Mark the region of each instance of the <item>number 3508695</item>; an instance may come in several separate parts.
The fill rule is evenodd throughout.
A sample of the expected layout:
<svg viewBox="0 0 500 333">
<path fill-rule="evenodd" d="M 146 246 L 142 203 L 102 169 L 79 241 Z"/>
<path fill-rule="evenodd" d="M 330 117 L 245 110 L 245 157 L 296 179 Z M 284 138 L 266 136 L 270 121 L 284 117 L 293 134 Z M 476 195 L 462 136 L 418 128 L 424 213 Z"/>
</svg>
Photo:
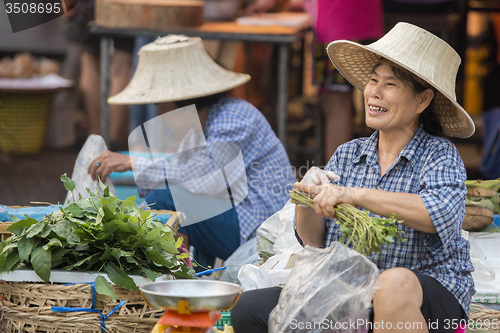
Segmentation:
<svg viewBox="0 0 500 333">
<path fill-rule="evenodd" d="M 42 2 L 38 3 L 34 2 L 6 2 L 5 5 L 7 15 L 12 13 L 17 14 L 53 14 L 51 13 L 57 14 L 62 12 L 61 2 Z"/>
</svg>

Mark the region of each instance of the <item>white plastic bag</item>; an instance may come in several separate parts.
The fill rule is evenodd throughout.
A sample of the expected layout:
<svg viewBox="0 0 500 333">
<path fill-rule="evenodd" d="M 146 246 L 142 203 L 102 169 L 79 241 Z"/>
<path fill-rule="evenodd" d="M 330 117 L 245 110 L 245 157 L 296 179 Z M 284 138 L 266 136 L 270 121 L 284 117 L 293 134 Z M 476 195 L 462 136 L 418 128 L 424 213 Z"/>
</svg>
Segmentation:
<svg viewBox="0 0 500 333">
<path fill-rule="evenodd" d="M 277 333 L 300 332 L 330 332 L 355 333 L 368 332 L 367 327 L 369 316 L 369 310 L 375 287 L 375 282 L 379 275 L 379 269 L 365 257 L 341 243 L 335 242 L 325 250 L 306 246 L 298 259 L 280 296 L 278 304 L 271 313 L 269 321 L 269 332 Z"/>
<path fill-rule="evenodd" d="M 462 236 L 468 240 L 470 245 L 470 255 L 472 263 L 474 267 L 474 272 L 473 270 L 472 275 L 476 284 L 480 282 L 489 282 L 495 280 L 496 274 L 494 270 L 490 266 L 486 256 L 477 243 L 481 238 L 481 236 L 488 235 L 488 233 L 472 233 L 473 236 L 471 238 L 469 233 L 465 231 L 463 231 Z"/>
<path fill-rule="evenodd" d="M 239 281 L 242 286 L 244 291 L 272 287 L 285 284 L 289 277 L 291 272 L 291 268 L 286 268 L 292 256 L 293 255 L 300 252 L 303 248 L 299 245 L 293 248 L 289 252 L 276 255 L 270 258 L 263 264 L 259 266 L 248 264 L 241 267 L 238 274 Z"/>
<path fill-rule="evenodd" d="M 282 209 L 271 216 L 260 225 L 256 233 L 257 248 L 259 260 L 263 264 L 259 266 L 251 264 L 243 265 L 238 273 L 238 279 L 244 291 L 263 288 L 270 287 L 285 283 L 290 273 L 290 268 L 284 269 L 292 255 L 302 250 L 302 247 L 296 239 L 293 225 L 294 221 L 295 205 L 289 200 Z"/>
<path fill-rule="evenodd" d="M 73 193 L 75 200 L 78 200 L 80 194 L 82 198 L 90 198 L 87 189 L 91 189 L 94 193 L 96 189 L 100 189 L 98 181 L 94 181 L 87 171 L 87 169 L 91 161 L 102 153 L 108 149 L 103 138 L 99 135 L 91 134 L 86 140 L 77 157 L 71 177 L 75 184 L 74 193 L 68 192 L 65 201 L 65 206 L 73 201 Z M 109 188 L 111 194 L 116 195 L 116 191 L 112 182 L 108 177 L 105 183 Z"/>
<path fill-rule="evenodd" d="M 283 208 L 274 214 L 262 223 L 257 230 L 256 236 L 257 238 L 257 247 L 260 258 L 264 261 L 275 255 L 288 252 L 297 245 L 300 245 L 296 239 L 293 225 L 295 210 L 295 205 L 289 200 L 284 206 Z"/>
</svg>

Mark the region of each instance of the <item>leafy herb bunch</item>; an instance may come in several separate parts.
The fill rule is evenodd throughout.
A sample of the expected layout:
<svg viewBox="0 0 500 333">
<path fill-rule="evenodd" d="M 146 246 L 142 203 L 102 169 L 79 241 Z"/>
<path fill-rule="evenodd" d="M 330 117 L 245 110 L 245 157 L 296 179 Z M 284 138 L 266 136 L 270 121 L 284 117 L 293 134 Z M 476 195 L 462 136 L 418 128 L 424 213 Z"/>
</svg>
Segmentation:
<svg viewBox="0 0 500 333">
<path fill-rule="evenodd" d="M 178 251 L 183 239 L 175 240 L 173 232 L 170 227 L 159 221 L 153 219 L 153 214 L 149 211 L 139 208 L 132 197 L 122 200 L 115 196 L 110 195 L 108 187 L 99 181 L 103 193 L 87 190 L 90 195 L 89 199 L 80 199 L 48 215 L 39 221 L 28 217 L 21 219 L 14 218 L 14 223 L 7 229 L 12 233 L 11 237 L 0 243 L 0 272 L 12 271 L 22 265 L 32 268 L 45 283 L 50 281 L 51 269 L 104 273 L 117 286 L 131 290 L 139 290 L 130 275 L 140 275 L 153 280 L 168 273 L 176 278 L 195 278 L 195 272 L 183 261 L 189 254 Z M 104 276 L 100 275 L 96 278 L 95 285 L 97 293 L 104 294 L 116 299 L 116 296 L 110 284 Z M 64 174 L 61 178 L 66 189 L 72 192 L 75 187 L 74 182 Z"/>
<path fill-rule="evenodd" d="M 340 225 L 340 230 L 343 234 L 340 240 L 348 245 L 352 243 L 352 248 L 362 254 L 368 256 L 382 252 L 383 247 L 391 243 L 394 243 L 396 239 L 403 242 L 407 240 L 402 238 L 404 231 L 398 229 L 398 224 L 405 222 L 397 219 L 394 213 L 388 218 L 369 216 L 369 211 L 359 209 L 349 204 L 341 203 L 334 206 L 336 223 Z M 313 208 L 314 206 L 313 200 L 314 196 L 296 189 L 292 189 L 289 194 L 292 203 L 301 204 Z"/>
</svg>

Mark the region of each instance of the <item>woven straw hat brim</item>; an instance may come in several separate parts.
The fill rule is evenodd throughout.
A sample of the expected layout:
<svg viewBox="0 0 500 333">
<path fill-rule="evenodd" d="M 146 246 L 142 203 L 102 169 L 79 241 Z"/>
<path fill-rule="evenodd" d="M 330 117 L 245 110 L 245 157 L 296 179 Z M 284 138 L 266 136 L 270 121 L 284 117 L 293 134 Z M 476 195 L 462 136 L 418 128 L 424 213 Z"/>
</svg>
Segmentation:
<svg viewBox="0 0 500 333">
<path fill-rule="evenodd" d="M 139 53 L 139 60 L 137 68 L 131 80 L 124 90 L 108 99 L 108 104 L 117 104 L 128 105 L 157 103 L 178 101 L 207 96 L 227 91 L 244 84 L 250 80 L 250 75 L 233 72 L 225 69 L 218 65 L 208 54 L 205 50 L 200 38 L 189 38 L 188 40 L 176 44 L 166 45 L 152 43 L 142 47 Z"/>
<path fill-rule="evenodd" d="M 453 60 L 447 59 L 442 59 L 443 64 L 447 61 L 452 62 L 446 66 L 440 66 L 439 60 L 437 66 L 435 61 L 444 55 L 438 48 L 434 54 L 430 54 L 425 51 L 421 52 L 417 50 L 405 50 L 397 44 L 389 50 L 386 46 L 396 44 L 389 40 L 381 41 L 384 37 L 380 40 L 367 46 L 345 40 L 334 41 L 328 45 L 327 51 L 331 61 L 343 76 L 355 87 L 363 91 L 370 78 L 375 65 L 380 62 L 382 57 L 407 70 L 432 86 L 436 89 L 435 100 L 435 111 L 446 135 L 464 138 L 470 137 L 475 131 L 475 125 L 465 109 L 457 103 L 455 95 L 455 79 L 460 60 L 458 54 L 447 44 L 443 41 L 436 46 L 431 43 L 423 43 L 426 47 L 433 48 L 439 47 L 450 48 L 445 50 Z M 405 40 L 403 36 L 398 38 L 408 45 L 412 41 Z M 419 30 L 423 30 L 434 39 L 438 38 L 422 29 L 415 27 Z M 430 63 L 429 67 L 425 69 L 426 63 Z M 419 46 L 411 45 L 418 48 Z"/>
</svg>

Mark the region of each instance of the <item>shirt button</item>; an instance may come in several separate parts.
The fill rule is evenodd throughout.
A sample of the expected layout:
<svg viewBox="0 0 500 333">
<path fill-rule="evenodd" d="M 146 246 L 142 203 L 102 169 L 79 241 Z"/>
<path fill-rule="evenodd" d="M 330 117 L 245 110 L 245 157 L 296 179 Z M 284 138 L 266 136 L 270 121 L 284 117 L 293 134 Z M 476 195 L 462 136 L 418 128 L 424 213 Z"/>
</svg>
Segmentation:
<svg viewBox="0 0 500 333">
<path fill-rule="evenodd" d="M 377 189 L 379 189 L 380 191 L 381 187 L 380 185 L 379 185 L 377 185 Z"/>
</svg>

